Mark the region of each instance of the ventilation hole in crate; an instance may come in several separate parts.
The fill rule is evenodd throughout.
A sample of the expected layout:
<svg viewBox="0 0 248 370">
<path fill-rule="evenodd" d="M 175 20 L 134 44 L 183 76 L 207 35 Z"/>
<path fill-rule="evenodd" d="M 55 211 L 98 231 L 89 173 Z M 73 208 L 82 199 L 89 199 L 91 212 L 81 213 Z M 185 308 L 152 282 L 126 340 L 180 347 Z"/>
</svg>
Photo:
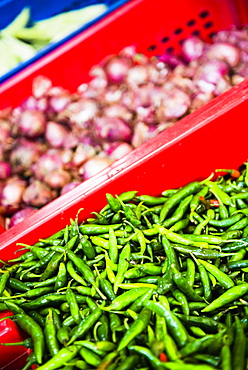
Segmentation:
<svg viewBox="0 0 248 370">
<path fill-rule="evenodd" d="M 177 35 L 181 34 L 183 31 L 183 29 L 181 28 L 177 28 L 179 29 L 174 30 L 174 34 Z"/>
<path fill-rule="evenodd" d="M 211 21 L 207 22 L 202 26 L 207 29 L 208 29 L 212 27 L 213 27 L 213 22 Z"/>
<path fill-rule="evenodd" d="M 148 47 L 148 51 L 152 51 L 156 49 L 157 47 L 157 45 L 151 45 Z"/>
<path fill-rule="evenodd" d="M 170 46 L 172 47 L 168 47 L 166 50 L 167 53 L 172 53 L 174 51 L 174 47 Z"/>
<path fill-rule="evenodd" d="M 209 11 L 205 10 L 206 11 L 201 11 L 203 12 L 199 13 L 199 17 L 203 19 L 209 16 Z"/>
<path fill-rule="evenodd" d="M 191 27 L 196 24 L 196 21 L 193 19 L 192 19 L 188 21 L 187 24 L 188 27 Z"/>
<path fill-rule="evenodd" d="M 200 30 L 194 30 L 192 33 L 192 35 L 197 36 L 201 35 L 200 34 Z"/>
<path fill-rule="evenodd" d="M 165 38 L 164 36 L 161 40 L 162 43 L 165 43 L 169 41 L 170 39 L 167 35 Z"/>
<path fill-rule="evenodd" d="M 211 32 L 211 34 L 210 32 L 208 36 L 212 39 L 217 33 L 218 32 Z"/>
<path fill-rule="evenodd" d="M 180 39 L 178 43 L 181 45 L 184 43 L 185 39 L 181 39 L 181 41 Z"/>
</svg>

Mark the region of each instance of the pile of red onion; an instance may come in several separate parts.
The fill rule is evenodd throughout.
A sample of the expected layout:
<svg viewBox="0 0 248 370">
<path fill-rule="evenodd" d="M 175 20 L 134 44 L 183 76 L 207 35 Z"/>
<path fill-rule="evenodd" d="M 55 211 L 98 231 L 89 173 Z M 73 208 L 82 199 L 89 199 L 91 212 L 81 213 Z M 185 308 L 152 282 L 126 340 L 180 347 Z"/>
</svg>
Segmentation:
<svg viewBox="0 0 248 370">
<path fill-rule="evenodd" d="M 5 223 L 6 229 L 17 223 L 57 197 L 73 188 L 170 126 L 186 115 L 190 113 L 243 80 L 248 74 L 248 32 L 246 27 L 241 30 L 220 31 L 215 37 L 213 44 L 208 44 L 195 37 L 188 38 L 182 46 L 182 55 L 178 56 L 169 54 L 151 58 L 139 53 L 132 46 L 124 48 L 119 54 L 107 57 L 90 71 L 91 81 L 79 86 L 76 93 L 71 93 L 61 87 L 54 87 L 48 78 L 41 76 L 33 80 L 33 94 L 18 108 L 0 111 L 0 223 Z"/>
</svg>

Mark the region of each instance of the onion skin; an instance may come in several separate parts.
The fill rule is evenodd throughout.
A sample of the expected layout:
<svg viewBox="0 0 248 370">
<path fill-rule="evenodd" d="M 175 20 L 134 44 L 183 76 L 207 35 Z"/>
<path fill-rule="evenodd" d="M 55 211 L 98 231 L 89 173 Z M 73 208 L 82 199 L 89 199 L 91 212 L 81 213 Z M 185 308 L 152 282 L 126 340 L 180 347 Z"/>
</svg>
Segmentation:
<svg viewBox="0 0 248 370">
<path fill-rule="evenodd" d="M 0 128 L 1 126 L 0 133 L 0 143 L 2 143 L 4 144 L 11 139 L 11 124 L 10 122 L 6 120 L 0 119 Z"/>
<path fill-rule="evenodd" d="M 43 154 L 31 168 L 32 171 L 34 175 L 37 179 L 42 180 L 44 179 L 46 175 L 53 171 L 59 169 L 57 168 L 62 168 L 63 164 L 62 158 L 61 157 L 58 152 L 51 150 L 44 154 Z"/>
<path fill-rule="evenodd" d="M 48 122 L 47 123 L 45 133 L 45 137 L 50 146 L 55 147 L 53 148 L 63 147 L 63 145 L 69 133 L 68 129 L 67 129 L 62 125 L 56 122 L 50 121 Z"/>
<path fill-rule="evenodd" d="M 96 154 L 96 152 L 93 147 L 89 145 L 79 144 L 76 149 L 73 155 L 71 163 L 72 166 L 76 166 L 76 167 L 80 166 L 89 159 L 95 156 Z"/>
<path fill-rule="evenodd" d="M 28 187 L 27 186 L 22 196 L 23 202 L 27 205 L 29 205 L 35 207 L 41 207 L 52 201 L 55 198 L 54 193 L 46 184 L 38 180 L 34 180 Z"/>
<path fill-rule="evenodd" d="M 71 98 L 69 94 L 62 94 L 62 95 L 55 96 L 57 95 L 51 97 L 49 100 L 49 106 L 53 111 L 58 113 L 59 112 L 63 111 L 71 102 Z"/>
<path fill-rule="evenodd" d="M 46 124 L 46 120 L 44 115 L 41 111 L 35 110 L 25 110 L 27 111 L 23 111 L 21 115 L 17 124 L 18 124 L 18 130 L 20 135 L 25 136 L 30 138 L 34 138 L 39 136 L 43 134 L 45 130 Z"/>
<path fill-rule="evenodd" d="M 204 80 L 205 82 L 210 83 L 216 85 L 221 78 L 228 75 L 230 69 L 227 63 L 221 60 L 217 60 L 206 61 L 208 62 L 202 64 L 199 68 L 196 74 L 195 73 L 194 81 L 200 80 Z"/>
<path fill-rule="evenodd" d="M 28 140 L 24 138 L 20 138 L 14 144 L 9 157 L 10 163 L 13 173 L 26 173 L 27 176 L 27 170 L 30 174 L 30 168 L 38 159 L 44 152 L 48 148 L 41 143 Z"/>
<path fill-rule="evenodd" d="M 88 179 L 98 173 L 102 170 L 109 166 L 112 162 L 109 158 L 93 157 L 95 158 L 90 159 L 81 166 L 79 170 L 80 174 L 82 175 L 85 180 Z"/>
<path fill-rule="evenodd" d="M 123 57 L 119 56 L 115 56 L 112 58 L 105 64 L 104 69 L 106 73 L 108 80 L 113 83 L 122 83 L 125 79 L 129 72 L 131 65 L 130 59 Z"/>
<path fill-rule="evenodd" d="M 36 208 L 28 207 L 23 209 L 22 209 L 18 211 L 12 216 L 11 216 L 9 224 L 9 228 L 10 228 L 21 222 L 25 219 L 38 211 L 38 209 Z"/>
<path fill-rule="evenodd" d="M 129 153 L 133 150 L 133 147 L 129 144 L 125 142 L 117 142 L 113 143 L 109 143 L 104 146 L 104 150 L 107 154 L 111 160 L 115 161 L 120 159 L 124 156 Z"/>
<path fill-rule="evenodd" d="M 52 87 L 52 83 L 50 79 L 45 77 L 46 76 L 38 76 L 34 78 L 32 86 L 32 93 L 34 97 L 38 99 L 46 95 L 51 87 Z"/>
<path fill-rule="evenodd" d="M 231 67 L 236 67 L 240 60 L 240 51 L 236 46 L 228 44 L 229 43 L 217 43 L 210 46 L 206 54 L 209 59 L 218 59 L 223 60 Z"/>
<path fill-rule="evenodd" d="M 9 178 L 12 174 L 12 170 L 10 164 L 8 162 L 0 161 L 0 180 L 3 180 Z"/>
<path fill-rule="evenodd" d="M 104 140 L 111 141 L 119 141 L 117 140 L 126 141 L 130 141 L 131 137 L 131 130 L 129 126 L 122 120 L 116 117 L 97 117 L 94 121 L 94 128 L 98 137 Z"/>
<path fill-rule="evenodd" d="M 72 103 L 71 103 L 65 111 L 67 114 L 69 118 L 71 123 L 75 123 L 79 128 L 83 128 L 86 127 L 87 122 L 91 121 L 97 114 L 98 110 L 98 105 L 95 101 L 88 99 L 82 100 L 84 99 L 81 99 L 76 102 Z"/>
<path fill-rule="evenodd" d="M 13 206 L 18 208 L 22 201 L 22 196 L 25 190 L 27 185 L 26 181 L 23 180 L 17 176 L 13 176 L 9 178 L 8 178 L 4 184 L 1 190 L 0 199 L 0 204 L 3 206 Z"/>
<path fill-rule="evenodd" d="M 44 182 L 52 188 L 55 189 L 60 189 L 64 186 L 71 181 L 71 176 L 69 172 L 64 170 L 65 169 L 60 168 L 60 169 L 55 170 L 47 174 L 44 179 Z"/>
<path fill-rule="evenodd" d="M 64 185 L 61 190 L 60 194 L 62 195 L 73 189 L 82 183 L 79 181 L 72 181 L 74 182 L 70 182 Z"/>
<path fill-rule="evenodd" d="M 199 59 L 203 54 L 204 50 L 204 43 L 200 38 L 193 36 L 189 38 L 185 40 L 185 41 L 182 45 L 182 52 L 184 57 L 187 61 L 191 61 Z"/>
<path fill-rule="evenodd" d="M 165 91 L 165 95 L 162 104 L 159 108 L 157 112 L 157 117 L 159 121 L 161 121 L 173 119 L 181 117 L 187 112 L 190 106 L 190 99 L 188 95 L 182 91 L 178 89 L 174 88 L 175 89 Z"/>
</svg>

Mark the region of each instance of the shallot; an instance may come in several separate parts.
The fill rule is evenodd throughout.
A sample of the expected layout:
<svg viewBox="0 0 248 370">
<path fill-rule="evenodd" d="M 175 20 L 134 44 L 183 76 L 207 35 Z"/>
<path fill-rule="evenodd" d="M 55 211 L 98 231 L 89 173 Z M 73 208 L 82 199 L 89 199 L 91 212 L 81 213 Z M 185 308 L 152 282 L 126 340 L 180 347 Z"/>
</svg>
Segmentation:
<svg viewBox="0 0 248 370">
<path fill-rule="evenodd" d="M 97 65 L 91 67 L 89 83 L 81 82 L 76 92 L 71 93 L 61 86 L 53 86 L 51 80 L 43 75 L 33 79 L 32 94 L 17 108 L 0 111 L 0 215 L 10 219 L 4 224 L 11 227 L 22 219 L 59 196 L 66 193 L 110 165 L 115 161 L 121 159 L 130 152 L 177 122 L 181 118 L 199 108 L 241 81 L 248 76 L 248 27 L 239 30 L 234 28 L 228 31 L 221 31 L 215 35 L 211 44 L 206 42 L 195 36 L 190 37 L 182 43 L 181 53 L 175 54 L 170 53 L 150 58 L 143 54 L 138 53 L 134 45 L 127 46 L 116 55 L 110 55 Z"/>
<path fill-rule="evenodd" d="M 27 207 L 18 211 L 10 218 L 9 227 L 13 227 L 15 225 L 19 223 L 31 215 L 37 212 L 39 210 L 36 208 L 31 207 Z"/>
</svg>

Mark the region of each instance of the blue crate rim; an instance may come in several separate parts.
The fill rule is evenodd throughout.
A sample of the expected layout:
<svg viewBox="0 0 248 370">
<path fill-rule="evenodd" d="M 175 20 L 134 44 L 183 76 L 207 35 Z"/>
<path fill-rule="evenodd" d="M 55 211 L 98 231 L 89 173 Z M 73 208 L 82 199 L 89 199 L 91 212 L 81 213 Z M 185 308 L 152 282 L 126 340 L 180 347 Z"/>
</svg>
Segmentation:
<svg viewBox="0 0 248 370">
<path fill-rule="evenodd" d="M 84 25 L 76 30 L 72 32 L 65 37 L 58 41 L 50 44 L 44 47 L 31 58 L 24 62 L 19 63 L 18 65 L 0 77 L 0 83 L 6 82 L 8 80 L 19 72 L 29 67 L 33 63 L 54 50 L 68 41 L 80 33 L 89 28 L 96 23 L 107 16 L 115 10 L 128 2 L 133 0 L 117 0 L 117 2 L 109 6 L 108 9 L 99 16 L 88 22 Z M 102 4 L 106 3 L 103 0 Z"/>
</svg>

